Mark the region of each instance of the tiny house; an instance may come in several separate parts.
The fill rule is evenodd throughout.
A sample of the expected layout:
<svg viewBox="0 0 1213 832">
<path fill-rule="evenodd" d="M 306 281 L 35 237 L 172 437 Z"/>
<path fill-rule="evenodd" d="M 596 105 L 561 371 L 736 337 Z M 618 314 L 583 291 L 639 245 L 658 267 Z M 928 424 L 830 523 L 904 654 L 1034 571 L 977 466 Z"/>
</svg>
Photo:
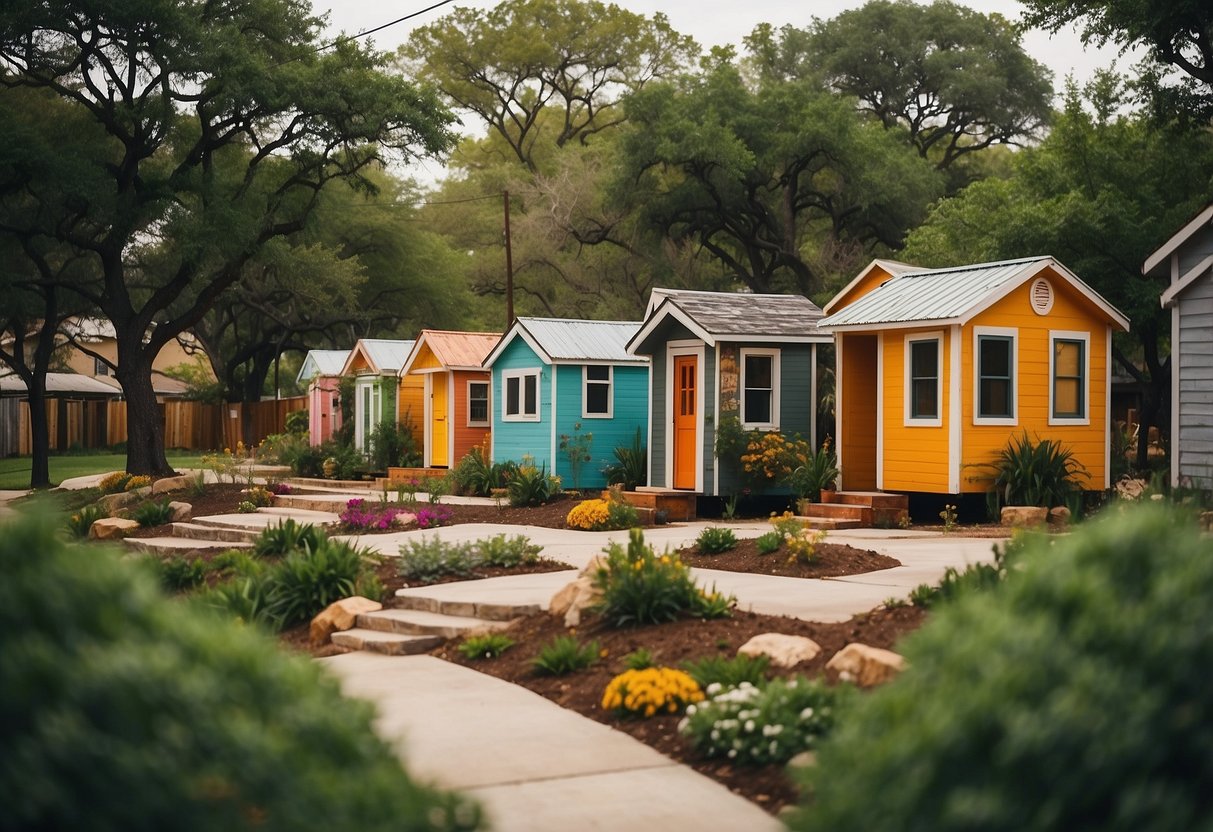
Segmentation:
<svg viewBox="0 0 1213 832">
<path fill-rule="evenodd" d="M 309 443 L 314 446 L 329 440 L 341 426 L 341 411 L 338 390 L 342 370 L 351 350 L 324 350 L 314 349 L 307 353 L 297 376 L 297 383 L 301 386 L 306 384 L 308 405 L 309 429 Z"/>
<path fill-rule="evenodd" d="M 407 416 L 416 437 L 421 440 L 424 467 L 450 468 L 475 447 L 486 442 L 491 432 L 490 373 L 480 366 L 500 337 L 499 333 L 422 330 L 400 370 L 400 408 L 402 420 Z"/>
<path fill-rule="evenodd" d="M 674 290 L 654 288 L 643 323 L 626 347 L 630 354 L 650 358 L 649 411 L 649 484 L 653 487 L 697 492 L 709 496 L 736 494 L 740 487 L 736 472 L 716 459 L 716 430 L 724 419 L 738 419 L 743 429 L 799 434 L 811 441 L 815 438 L 818 391 L 816 366 L 818 345 L 831 342 L 831 335 L 815 329 L 823 310 L 803 296 Z"/>
<path fill-rule="evenodd" d="M 990 464 L 1015 435 L 1054 439 L 1070 449 L 1086 470 L 1084 489 L 1101 489 L 1109 486 L 1112 333 L 1129 329 L 1128 319 L 1054 258 L 1045 256 L 932 270 L 876 261 L 828 303 L 818 330 L 836 335 L 836 403 L 840 489 L 958 494 L 988 491 Z"/>
<path fill-rule="evenodd" d="M 415 343 L 411 340 L 360 339 L 349 353 L 340 375 L 355 377 L 354 406 L 354 445 L 360 452 L 369 453 L 371 436 L 380 422 L 397 422 L 398 371 Z"/>
<path fill-rule="evenodd" d="M 1146 259 L 1142 271 L 1147 276 L 1167 278 L 1169 286 L 1161 295 L 1161 304 L 1171 312 L 1171 374 L 1170 477 L 1173 486 L 1185 485 L 1205 489 L 1213 488 L 1213 203 L 1210 203 Z"/>
<path fill-rule="evenodd" d="M 632 445 L 638 428 L 646 435 L 649 369 L 647 359 L 627 353 L 626 344 L 641 326 L 638 322 L 593 321 L 519 317 L 485 360 L 485 367 L 491 371 L 494 406 L 491 453 L 494 461 L 521 461 L 524 454 L 561 477 L 565 484 L 578 489 L 606 486 L 605 468 L 614 462 L 614 449 Z M 591 460 L 581 463 L 575 477 L 570 458 L 559 449 L 561 436 L 591 438 L 587 450 Z"/>
</svg>

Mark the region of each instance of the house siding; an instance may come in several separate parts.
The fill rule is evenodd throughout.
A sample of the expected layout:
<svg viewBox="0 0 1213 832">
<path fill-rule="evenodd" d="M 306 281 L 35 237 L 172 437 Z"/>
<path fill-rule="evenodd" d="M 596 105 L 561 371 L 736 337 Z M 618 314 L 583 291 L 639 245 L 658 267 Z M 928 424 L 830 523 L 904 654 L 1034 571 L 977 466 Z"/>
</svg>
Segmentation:
<svg viewBox="0 0 1213 832">
<path fill-rule="evenodd" d="M 888 331 L 884 333 L 881 357 L 883 370 L 880 388 L 883 399 L 882 435 L 884 448 L 876 450 L 883 457 L 877 462 L 883 468 L 883 478 L 879 484 L 884 490 L 947 493 L 949 489 L 949 415 L 952 402 L 951 328 L 934 325 L 921 328 Z M 906 424 L 906 344 L 916 336 L 941 335 L 939 362 L 941 396 L 938 425 Z M 856 382 L 848 378 L 849 390 L 844 386 L 844 395 L 850 395 Z"/>
<path fill-rule="evenodd" d="M 544 465 L 550 473 L 553 469 L 551 442 L 552 398 L 551 393 L 552 367 L 544 365 L 522 338 L 515 338 L 493 362 L 491 376 L 492 445 L 494 462 L 513 460 L 519 463 L 525 455 L 532 457 L 536 465 Z M 539 388 L 539 422 L 505 422 L 502 417 L 503 396 L 502 387 L 502 372 L 510 370 L 538 369 L 540 373 Z"/>
<path fill-rule="evenodd" d="M 454 454 L 450 463 L 452 468 L 474 448 L 482 445 L 487 449 L 490 444 L 491 427 L 468 425 L 469 407 L 469 383 L 474 381 L 491 382 L 491 374 L 487 372 L 455 371 L 453 374 L 454 380 L 450 406 L 453 418 L 454 444 Z M 495 400 L 490 392 L 489 408 L 491 413 Z"/>
<path fill-rule="evenodd" d="M 397 413 L 399 423 L 407 427 L 414 440 L 418 451 L 422 448 L 424 440 L 424 377 L 416 374 L 409 374 L 400 378 Z"/>
<path fill-rule="evenodd" d="M 1172 437 L 1173 452 L 1177 454 L 1177 471 L 1181 482 L 1202 488 L 1213 488 L 1213 277 L 1207 274 L 1188 286 L 1178 299 L 1178 342 L 1173 345 L 1173 371 L 1178 373 L 1177 400 L 1173 405 L 1177 410 L 1178 437 Z M 1190 250 L 1185 249 L 1182 259 L 1190 268 L 1213 252 L 1213 233 L 1206 232 Z"/>
<path fill-rule="evenodd" d="M 583 418 L 583 365 L 560 365 L 554 368 L 557 375 L 557 451 L 556 470 L 568 487 L 599 488 L 606 486 L 605 468 L 615 462 L 614 448 L 631 445 L 637 428 L 641 428 L 643 441 L 647 417 L 648 393 L 648 367 L 618 365 L 613 367 L 612 418 Z M 574 435 L 574 426 L 580 422 L 580 435 L 592 434 L 593 438 L 590 447 L 591 460 L 583 464 L 578 482 L 574 484 L 571 465 L 566 455 L 559 450 L 560 435 Z"/>
</svg>

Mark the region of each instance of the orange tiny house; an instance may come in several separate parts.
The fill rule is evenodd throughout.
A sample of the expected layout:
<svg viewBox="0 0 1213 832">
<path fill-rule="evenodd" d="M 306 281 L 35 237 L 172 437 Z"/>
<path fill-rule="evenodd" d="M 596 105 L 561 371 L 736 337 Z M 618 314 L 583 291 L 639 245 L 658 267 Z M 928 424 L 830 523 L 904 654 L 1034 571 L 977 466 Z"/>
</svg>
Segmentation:
<svg viewBox="0 0 1213 832">
<path fill-rule="evenodd" d="M 500 333 L 423 330 L 400 371 L 400 411 L 412 413 L 415 427 L 421 427 L 424 467 L 450 468 L 475 447 L 487 443 L 491 433 L 491 412 L 490 407 L 491 373 L 481 366 L 500 338 Z"/>
<path fill-rule="evenodd" d="M 978 493 L 989 490 L 988 465 L 1013 437 L 1026 432 L 1032 438 L 1050 438 L 1068 447 L 1087 472 L 1081 487 L 1090 491 L 1109 487 L 1110 421 L 1109 411 L 1112 332 L 1128 330 L 1129 320 L 1054 258 L 1038 257 L 930 271 L 887 261 L 875 261 L 828 304 L 818 328 L 836 334 L 836 403 L 840 488 L 850 491 L 878 490 L 948 494 Z"/>
</svg>

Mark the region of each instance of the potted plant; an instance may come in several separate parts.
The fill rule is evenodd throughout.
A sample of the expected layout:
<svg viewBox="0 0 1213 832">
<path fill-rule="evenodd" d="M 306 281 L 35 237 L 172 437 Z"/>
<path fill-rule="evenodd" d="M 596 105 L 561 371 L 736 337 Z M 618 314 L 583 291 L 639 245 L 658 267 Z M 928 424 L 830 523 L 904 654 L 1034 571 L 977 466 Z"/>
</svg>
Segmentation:
<svg viewBox="0 0 1213 832">
<path fill-rule="evenodd" d="M 828 437 L 818 450 L 809 456 L 804 464 L 794 469 L 788 482 L 798 498 L 807 499 L 813 502 L 828 502 L 826 494 L 832 499 L 839 471 L 835 454 L 833 450 L 831 441 Z"/>
</svg>

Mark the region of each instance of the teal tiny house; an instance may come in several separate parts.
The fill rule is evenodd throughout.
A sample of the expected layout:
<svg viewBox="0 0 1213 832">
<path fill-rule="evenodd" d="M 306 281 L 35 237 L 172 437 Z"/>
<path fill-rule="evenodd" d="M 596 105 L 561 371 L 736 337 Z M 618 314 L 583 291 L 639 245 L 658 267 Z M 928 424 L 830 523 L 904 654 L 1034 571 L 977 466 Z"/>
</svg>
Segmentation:
<svg viewBox="0 0 1213 832">
<path fill-rule="evenodd" d="M 715 496 L 737 494 L 741 487 L 733 465 L 720 465 L 715 451 L 717 428 L 726 419 L 736 418 L 744 430 L 778 431 L 787 436 L 800 435 L 812 442 L 815 435 L 818 392 L 816 368 L 818 345 L 832 343 L 832 336 L 815 329 L 823 311 L 803 296 L 669 290 L 653 289 L 645 319 L 626 349 L 631 354 L 650 358 L 649 485 Z"/>
<path fill-rule="evenodd" d="M 615 461 L 614 449 L 631 445 L 639 427 L 644 436 L 648 409 L 648 359 L 626 353 L 625 346 L 641 325 L 634 322 L 611 322 L 521 317 L 507 331 L 483 363 L 492 376 L 492 459 L 521 461 L 525 455 L 561 477 L 567 488 L 596 488 L 606 485 L 605 468 Z M 582 463 L 575 475 L 568 453 L 560 447 L 564 436 L 567 442 L 585 444 L 590 459 Z"/>
</svg>

